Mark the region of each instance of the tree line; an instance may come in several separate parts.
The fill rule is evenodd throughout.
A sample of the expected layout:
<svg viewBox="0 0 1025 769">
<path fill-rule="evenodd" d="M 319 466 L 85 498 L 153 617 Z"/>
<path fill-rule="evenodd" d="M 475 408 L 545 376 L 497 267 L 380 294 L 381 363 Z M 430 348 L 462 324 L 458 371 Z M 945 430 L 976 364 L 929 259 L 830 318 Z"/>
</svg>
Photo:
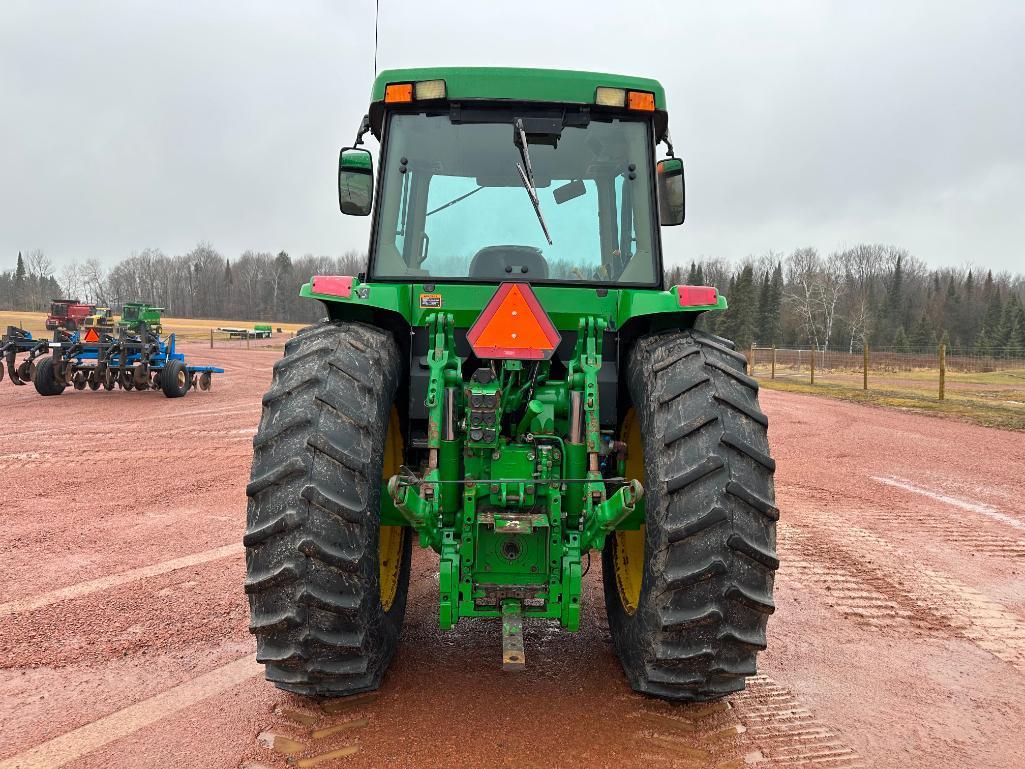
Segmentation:
<svg viewBox="0 0 1025 769">
<path fill-rule="evenodd" d="M 111 308 L 117 313 L 125 302 L 141 301 L 163 307 L 167 316 L 241 320 L 269 320 L 287 322 L 314 322 L 325 314 L 320 304 L 299 297 L 299 288 L 315 274 L 355 274 L 364 269 L 365 256 L 353 250 L 338 257 L 308 255 L 293 259 L 285 250 L 277 253 L 246 251 L 232 261 L 207 244 L 201 244 L 186 254 L 169 256 L 156 249 L 148 249 L 132 255 L 109 268 L 97 259 L 67 265 L 55 276 L 52 263 L 39 252 L 30 252 L 26 260 L 19 254 L 15 270 L 0 273 L 0 309 L 47 311 L 52 298 L 73 298 Z"/>
<path fill-rule="evenodd" d="M 902 248 L 884 245 L 862 244 L 823 255 L 816 248 L 799 248 L 786 255 L 772 252 L 734 264 L 719 258 L 702 258 L 685 267 L 675 267 L 667 272 L 667 282 L 717 286 L 729 300 L 727 312 L 705 314 L 700 322 L 705 329 L 734 340 L 742 350 L 752 345 L 794 347 L 860 352 L 866 342 L 871 349 L 919 350 L 934 349 L 942 342 L 952 351 L 1009 357 L 1025 356 L 1025 275 L 972 268 L 931 268 Z"/>
<path fill-rule="evenodd" d="M 711 256 L 666 270 L 667 284 L 715 285 L 729 298 L 728 311 L 703 315 L 700 324 L 710 331 L 735 340 L 742 349 L 754 344 L 859 352 L 866 341 L 871 348 L 922 349 L 945 343 L 949 349 L 1018 357 L 1025 355 L 1025 275 L 972 268 L 930 268 L 903 248 L 885 245 L 862 244 L 824 254 L 809 246 L 786 254 L 772 252 L 735 262 Z M 19 253 L 12 269 L 0 272 L 0 309 L 47 311 L 52 298 L 76 298 L 118 310 L 125 301 L 143 301 L 162 306 L 169 316 L 312 323 L 324 314 L 320 304 L 299 298 L 299 287 L 315 274 L 355 275 L 365 269 L 366 254 L 353 250 L 336 257 L 247 251 L 232 260 L 205 243 L 185 254 L 169 256 L 156 249 L 143 250 L 107 268 L 98 258 L 66 265 L 58 272 L 42 250 Z"/>
</svg>

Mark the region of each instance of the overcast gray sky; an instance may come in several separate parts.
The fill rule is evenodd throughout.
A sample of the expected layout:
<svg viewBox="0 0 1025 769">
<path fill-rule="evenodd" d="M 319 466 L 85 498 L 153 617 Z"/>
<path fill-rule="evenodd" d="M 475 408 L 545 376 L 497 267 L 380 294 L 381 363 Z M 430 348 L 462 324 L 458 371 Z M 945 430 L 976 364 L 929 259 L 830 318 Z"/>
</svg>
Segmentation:
<svg viewBox="0 0 1025 769">
<path fill-rule="evenodd" d="M 733 258 L 813 244 L 825 251 L 862 241 L 901 244 L 931 265 L 973 264 L 1025 272 L 1025 2 L 609 2 L 381 0 L 379 67 L 442 65 L 514 65 L 588 69 L 658 77 L 666 88 L 673 139 L 687 166 L 688 223 L 666 234 L 666 260 L 680 263 L 705 254 Z M 56 2 L 52 0 L 4 0 L 0 5 L 0 269 L 11 268 L 16 251 L 41 248 L 57 263 L 95 256 L 110 263 L 148 246 L 179 254 L 206 240 L 231 258 L 246 249 L 332 254 L 367 245 L 369 220 L 344 217 L 336 210 L 335 167 L 339 145 L 350 143 L 366 107 L 373 75 L 373 2 Z"/>
</svg>

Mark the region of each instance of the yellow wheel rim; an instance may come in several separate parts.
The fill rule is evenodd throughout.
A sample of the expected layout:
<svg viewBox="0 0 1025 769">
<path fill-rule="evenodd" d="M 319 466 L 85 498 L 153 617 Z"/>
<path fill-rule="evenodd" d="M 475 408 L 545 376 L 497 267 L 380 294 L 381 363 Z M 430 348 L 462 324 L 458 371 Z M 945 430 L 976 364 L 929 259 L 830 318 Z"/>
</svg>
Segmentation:
<svg viewBox="0 0 1025 769">
<path fill-rule="evenodd" d="M 616 582 L 622 605 L 629 616 L 634 614 L 639 603 L 644 569 L 645 526 L 641 525 L 638 530 L 614 531 L 613 550 Z M 629 480 L 635 478 L 643 483 L 645 479 L 642 442 L 640 426 L 632 407 L 625 416 L 619 437 L 627 444 L 626 476 Z"/>
<path fill-rule="evenodd" d="M 379 541 L 379 580 L 381 605 L 386 612 L 390 609 L 397 593 L 402 558 L 405 529 L 401 526 L 381 526 Z M 403 442 L 397 409 L 393 406 L 390 416 L 385 445 L 382 478 L 387 479 L 398 472 L 403 460 Z"/>
</svg>

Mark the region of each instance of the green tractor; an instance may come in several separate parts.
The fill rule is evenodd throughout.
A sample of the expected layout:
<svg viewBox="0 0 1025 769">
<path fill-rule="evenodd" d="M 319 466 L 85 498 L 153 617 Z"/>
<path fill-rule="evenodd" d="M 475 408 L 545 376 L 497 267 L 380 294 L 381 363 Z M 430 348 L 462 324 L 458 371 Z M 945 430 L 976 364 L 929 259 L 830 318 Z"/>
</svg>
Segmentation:
<svg viewBox="0 0 1025 769">
<path fill-rule="evenodd" d="M 117 323 L 117 327 L 127 327 L 133 329 L 137 327 L 139 323 L 145 323 L 152 334 L 161 335 L 162 331 L 162 313 L 164 308 L 136 302 L 126 302 L 123 306 L 121 316 Z"/>
<path fill-rule="evenodd" d="M 671 700 L 712 700 L 743 688 L 765 643 L 776 569 L 774 471 L 756 385 L 732 343 L 694 328 L 700 312 L 725 310 L 727 301 L 710 286 L 665 286 L 660 228 L 684 222 L 683 166 L 670 145 L 664 90 L 655 80 L 585 72 L 492 68 L 434 68 L 383 71 L 354 145 L 369 131 L 381 143 L 376 191 L 371 154 L 354 146 L 340 152 L 338 184 L 341 212 L 372 217 L 368 272 L 357 277 L 314 276 L 300 294 L 324 303 L 328 318 L 291 339 L 274 371 L 255 442 L 245 543 L 251 626 L 268 680 L 293 693 L 333 697 L 377 688 L 397 646 L 406 606 L 413 542 L 437 553 L 440 629 L 478 618 L 498 620 L 505 669 L 524 665 L 523 619 L 544 620 L 575 632 L 581 620 L 583 578 L 599 550 L 605 603 L 615 651 L 634 690 Z M 658 143 L 666 143 L 666 158 L 655 162 Z"/>
</svg>

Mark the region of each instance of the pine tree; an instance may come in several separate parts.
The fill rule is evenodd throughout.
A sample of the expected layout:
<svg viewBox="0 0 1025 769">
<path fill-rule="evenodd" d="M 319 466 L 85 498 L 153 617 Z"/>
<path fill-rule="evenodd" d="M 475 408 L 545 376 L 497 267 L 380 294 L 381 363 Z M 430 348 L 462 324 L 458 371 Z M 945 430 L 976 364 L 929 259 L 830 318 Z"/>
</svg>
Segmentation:
<svg viewBox="0 0 1025 769">
<path fill-rule="evenodd" d="M 937 343 L 935 330 L 926 313 L 923 311 L 911 334 L 910 344 L 917 349 L 934 347 Z"/>
<path fill-rule="evenodd" d="M 233 279 L 230 261 L 230 259 L 226 259 L 224 278 L 224 282 L 226 286 L 231 286 L 233 283 Z"/>
<path fill-rule="evenodd" d="M 1025 307 L 1019 302 L 1017 324 L 1020 330 L 1018 343 L 1022 351 L 1021 357 L 1025 357 Z"/>
<path fill-rule="evenodd" d="M 689 270 L 687 278 L 687 285 L 697 285 L 696 281 L 697 279 L 697 269 L 696 265 L 694 261 L 692 261 Z"/>
<path fill-rule="evenodd" d="M 21 251 L 19 251 L 17 259 L 17 264 L 14 277 L 13 288 L 12 305 L 14 309 L 25 309 L 27 300 L 25 287 L 26 279 L 26 272 Z"/>
<path fill-rule="evenodd" d="M 755 287 L 753 269 L 750 265 L 746 265 L 741 271 L 732 290 L 731 297 L 736 297 L 731 302 L 731 310 L 733 314 L 732 332 L 734 341 L 739 349 L 748 349 L 755 340 L 758 311 L 757 291 Z"/>
<path fill-rule="evenodd" d="M 772 344 L 772 317 L 773 311 L 771 299 L 771 282 L 769 270 L 764 273 L 759 292 L 758 303 L 758 316 L 755 337 L 757 342 L 763 345 Z"/>
<path fill-rule="evenodd" d="M 896 351 L 904 353 L 910 353 L 911 351 L 908 338 L 903 326 L 898 326 L 894 335 L 893 342 L 893 347 Z"/>
<path fill-rule="evenodd" d="M 904 325 L 903 267 L 902 262 L 902 256 L 898 255 L 888 286 L 886 300 L 886 316 L 887 322 L 891 329 Z"/>
<path fill-rule="evenodd" d="M 698 285 L 700 286 L 705 285 L 704 280 L 703 271 L 703 267 L 699 264 L 696 271 L 694 280 L 692 285 Z"/>
<path fill-rule="evenodd" d="M 1021 323 L 1022 305 L 1017 296 L 1012 294 L 1010 298 L 1004 304 L 999 332 L 997 338 L 995 353 L 1002 357 L 1022 357 L 1021 343 L 1022 331 Z"/>
<path fill-rule="evenodd" d="M 770 299 L 771 317 L 769 322 L 770 336 L 770 342 L 774 345 L 782 344 L 783 339 L 782 322 L 783 284 L 782 266 L 779 260 L 773 271 L 770 286 Z"/>
<path fill-rule="evenodd" d="M 705 313 L 704 315 L 709 316 L 709 330 L 714 333 L 736 342 L 737 332 L 737 310 L 739 306 L 737 300 L 737 284 L 736 277 L 731 275 L 726 291 L 729 307 L 725 312 L 717 313 Z"/>
<path fill-rule="evenodd" d="M 1016 312 L 1010 316 L 1008 326 L 1004 329 L 1006 334 L 1002 352 L 1004 357 L 1011 358 L 1021 358 L 1025 352 L 1025 337 L 1022 324 L 1023 317 L 1020 312 Z"/>
<path fill-rule="evenodd" d="M 974 349 L 977 355 L 991 355 L 993 351 L 992 333 L 984 322 L 975 340 Z"/>
</svg>

